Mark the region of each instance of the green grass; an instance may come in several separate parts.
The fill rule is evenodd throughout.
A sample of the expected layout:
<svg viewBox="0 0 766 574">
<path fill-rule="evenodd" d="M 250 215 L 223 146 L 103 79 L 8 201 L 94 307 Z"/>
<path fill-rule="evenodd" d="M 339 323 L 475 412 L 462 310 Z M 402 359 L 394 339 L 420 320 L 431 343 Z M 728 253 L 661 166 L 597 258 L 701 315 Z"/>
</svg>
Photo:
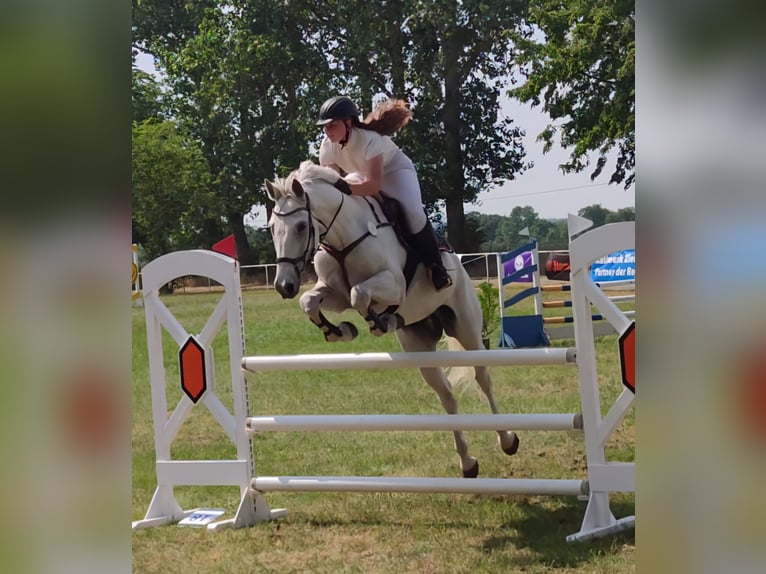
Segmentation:
<svg viewBox="0 0 766 574">
<path fill-rule="evenodd" d="M 509 572 L 634 572 L 634 532 L 583 543 L 565 543 L 565 536 L 579 530 L 586 503 L 570 497 L 515 497 L 429 494 L 270 493 L 265 496 L 271 508 L 288 508 L 288 517 L 251 528 L 218 533 L 167 526 L 133 533 L 134 572 L 408 573 Z M 254 438 L 257 473 L 264 475 L 370 475 L 459 477 L 459 467 L 450 432 L 309 433 L 262 433 Z M 337 371 L 289 372 L 248 376 L 251 414 L 368 413 L 442 413 L 437 397 L 414 370 Z M 299 310 L 297 301 L 282 301 L 274 291 L 244 291 L 243 296 L 247 354 L 399 351 L 394 336 L 371 337 L 361 319 L 350 312 L 343 317 L 359 326 L 360 338 L 350 343 L 330 345 Z M 472 454 L 481 461 L 481 477 L 550 478 L 585 478 L 585 453 L 581 434 L 558 432 L 522 432 L 520 452 L 509 458 L 499 450 L 494 432 L 466 432 Z M 580 412 L 575 368 L 563 367 L 492 368 L 498 405 L 505 412 Z M 143 308 L 133 308 L 133 519 L 143 518 L 155 488 L 153 431 Z M 235 455 L 232 445 L 205 409 L 196 409 L 173 444 L 174 458 L 226 458 Z M 221 295 L 214 293 L 163 297 L 165 303 L 191 333 L 199 331 Z M 230 487 L 177 487 L 175 495 L 182 507 L 222 507 L 232 516 L 239 499 L 238 489 Z M 621 393 L 616 336 L 598 339 L 599 379 L 605 407 Z M 633 460 L 634 418 L 631 413 L 606 449 L 615 460 Z M 168 408 L 173 409 L 180 398 L 176 344 L 165 334 Z M 219 396 L 231 408 L 226 356 L 228 344 L 224 329 L 214 341 Z M 489 409 L 475 385 L 457 388 L 461 413 L 486 413 Z M 633 494 L 613 495 L 611 508 L 617 517 L 635 513 Z"/>
</svg>

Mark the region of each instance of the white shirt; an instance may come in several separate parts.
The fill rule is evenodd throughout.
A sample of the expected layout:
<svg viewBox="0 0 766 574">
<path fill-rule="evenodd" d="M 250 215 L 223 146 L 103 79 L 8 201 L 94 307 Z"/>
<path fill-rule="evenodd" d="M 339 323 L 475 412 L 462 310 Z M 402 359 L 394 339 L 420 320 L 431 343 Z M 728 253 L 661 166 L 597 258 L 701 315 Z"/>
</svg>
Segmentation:
<svg viewBox="0 0 766 574">
<path fill-rule="evenodd" d="M 390 138 L 372 131 L 358 128 L 351 128 L 348 141 L 343 148 L 339 143 L 334 144 L 326 136 L 320 145 L 319 156 L 320 165 L 336 164 L 347 173 L 357 172 L 362 174 L 366 174 L 366 164 L 368 160 L 378 155 L 383 154 L 383 173 L 399 149 Z"/>
</svg>

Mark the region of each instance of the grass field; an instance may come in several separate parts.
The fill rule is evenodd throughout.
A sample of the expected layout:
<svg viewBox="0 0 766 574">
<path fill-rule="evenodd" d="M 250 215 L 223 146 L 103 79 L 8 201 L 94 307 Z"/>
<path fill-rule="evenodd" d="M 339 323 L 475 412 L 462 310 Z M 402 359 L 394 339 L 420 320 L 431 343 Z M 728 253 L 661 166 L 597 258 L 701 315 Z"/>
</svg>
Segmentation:
<svg viewBox="0 0 766 574">
<path fill-rule="evenodd" d="M 265 496 L 271 508 L 288 508 L 288 517 L 252 528 L 215 533 L 169 525 L 133 533 L 133 571 L 143 573 L 405 573 L 586 572 L 599 573 L 634 572 L 634 531 L 584 543 L 566 543 L 564 537 L 579 530 L 586 503 L 570 497 L 517 497 L 422 494 L 270 493 Z M 256 469 L 262 475 L 318 475 L 461 476 L 451 434 L 447 432 L 327 433 L 264 433 L 254 438 Z M 248 377 L 251 414 L 442 413 L 438 399 L 415 370 L 374 370 L 272 373 Z M 353 343 L 330 345 L 299 311 L 297 301 L 282 301 L 273 290 L 243 292 L 247 354 L 398 351 L 394 336 L 372 338 L 361 319 L 348 312 L 344 317 L 358 325 L 361 336 Z M 508 457 L 498 448 L 494 432 L 466 432 L 472 454 L 480 460 L 482 477 L 546 478 L 586 478 L 584 446 L 581 434 L 560 432 L 520 432 L 521 446 L 516 456 Z M 492 368 L 498 404 L 504 412 L 537 413 L 580 412 L 576 373 L 572 366 Z M 143 518 L 156 485 L 152 417 L 143 308 L 133 307 L 133 520 Z M 234 448 L 205 409 L 195 409 L 173 445 L 173 458 L 233 458 Z M 164 296 L 164 302 L 190 333 L 198 333 L 221 295 L 214 293 Z M 240 496 L 237 487 L 177 487 L 175 495 L 182 507 L 221 507 L 232 517 Z M 616 335 L 596 340 L 603 405 L 611 404 L 620 392 Z M 630 415 L 608 443 L 608 456 L 614 460 L 634 460 L 634 416 Z M 171 338 L 164 336 L 169 409 L 179 401 L 177 349 Z M 457 389 L 461 413 L 489 412 L 475 385 Z M 613 495 L 611 508 L 617 517 L 635 513 L 633 494 Z M 225 359 L 217 359 L 218 393 L 231 409 Z M 228 340 L 223 329 L 214 342 L 215 351 L 225 358 Z"/>
</svg>

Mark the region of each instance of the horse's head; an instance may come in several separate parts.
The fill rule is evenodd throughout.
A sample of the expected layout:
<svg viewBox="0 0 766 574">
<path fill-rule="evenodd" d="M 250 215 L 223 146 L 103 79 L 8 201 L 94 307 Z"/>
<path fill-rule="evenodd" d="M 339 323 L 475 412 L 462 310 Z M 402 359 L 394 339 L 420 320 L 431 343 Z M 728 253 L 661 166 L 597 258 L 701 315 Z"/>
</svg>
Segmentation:
<svg viewBox="0 0 766 574">
<path fill-rule="evenodd" d="M 283 298 L 291 298 L 297 295 L 300 284 L 300 277 L 307 264 L 311 262 L 322 240 L 327 236 L 337 217 L 343 204 L 343 196 L 338 185 L 340 179 L 338 173 L 330 168 L 317 165 L 310 161 L 305 161 L 285 179 L 278 178 L 273 181 L 265 181 L 267 194 L 275 203 L 269 223 L 277 257 L 277 272 L 274 285 Z"/>
<path fill-rule="evenodd" d="M 319 236 L 316 228 L 316 224 L 311 215 L 309 198 L 295 172 L 286 178 L 278 178 L 273 181 L 265 180 L 264 184 L 269 198 L 275 203 L 269 223 L 276 254 L 277 269 L 274 286 L 283 298 L 294 298 L 299 290 L 302 272 L 311 261 L 319 245 Z"/>
</svg>

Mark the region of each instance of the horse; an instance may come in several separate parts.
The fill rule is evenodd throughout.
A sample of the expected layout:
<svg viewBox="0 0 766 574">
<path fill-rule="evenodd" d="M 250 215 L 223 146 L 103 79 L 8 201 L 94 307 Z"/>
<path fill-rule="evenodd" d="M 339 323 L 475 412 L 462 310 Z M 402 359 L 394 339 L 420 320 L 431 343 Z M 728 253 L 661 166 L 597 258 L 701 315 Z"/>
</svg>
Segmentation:
<svg viewBox="0 0 766 574">
<path fill-rule="evenodd" d="M 408 352 L 434 351 L 444 331 L 450 350 L 476 350 L 484 348 L 481 333 L 482 315 L 476 291 L 457 254 L 442 251 L 442 260 L 452 279 L 452 285 L 438 291 L 433 286 L 423 265 L 418 264 L 408 287 L 405 275 L 408 254 L 376 199 L 345 194 L 337 187 L 339 176 L 333 169 L 305 161 L 286 177 L 264 182 L 267 194 L 274 204 L 269 222 L 276 254 L 277 267 L 274 286 L 283 298 L 293 298 L 299 293 L 302 273 L 313 260 L 317 282 L 299 298 L 300 307 L 312 322 L 320 328 L 328 342 L 350 341 L 359 335 L 354 323 L 344 321 L 337 325 L 328 320 L 323 311 L 340 313 L 353 308 L 366 320 L 373 335 L 378 336 L 394 331 L 401 348 Z M 450 383 L 441 368 L 419 368 L 422 378 L 436 392 L 445 412 L 457 414 L 457 403 Z M 467 442 L 462 431 L 455 430 L 454 440 L 463 476 L 469 479 L 478 476 L 479 466 L 477 459 L 469 454 Z M 490 375 L 486 366 L 475 366 L 474 371 L 476 381 L 486 397 L 492 412 L 498 414 Z M 516 454 L 520 440 L 514 431 L 497 430 L 500 448 L 508 455 Z"/>
</svg>

